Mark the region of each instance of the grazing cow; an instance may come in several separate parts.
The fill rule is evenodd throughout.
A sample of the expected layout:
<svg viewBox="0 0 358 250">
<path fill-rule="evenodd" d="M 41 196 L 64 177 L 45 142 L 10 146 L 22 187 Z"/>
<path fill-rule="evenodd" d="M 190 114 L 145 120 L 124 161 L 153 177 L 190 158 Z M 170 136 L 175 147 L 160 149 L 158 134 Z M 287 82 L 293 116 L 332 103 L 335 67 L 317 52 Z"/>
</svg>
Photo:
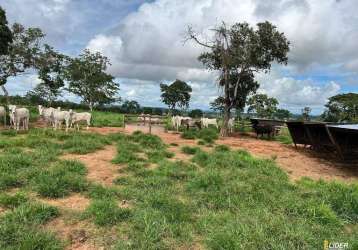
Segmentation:
<svg viewBox="0 0 358 250">
<path fill-rule="evenodd" d="M 92 117 L 91 113 L 85 112 L 78 113 L 76 112 L 72 112 L 71 119 L 71 123 L 70 127 L 72 127 L 73 124 L 76 124 L 77 128 L 78 131 L 79 129 L 79 124 L 81 121 L 85 121 L 87 125 L 87 128 L 86 128 L 88 131 L 91 121 L 91 117 Z"/>
<path fill-rule="evenodd" d="M 6 126 L 6 111 L 5 107 L 1 106 L 0 107 L 0 117 L 3 117 L 4 121 L 4 126 Z"/>
<path fill-rule="evenodd" d="M 150 118 L 151 125 L 152 124 L 160 124 L 161 123 L 161 119 L 159 118 Z M 148 117 L 148 121 L 149 123 L 149 119 Z"/>
<path fill-rule="evenodd" d="M 205 118 L 201 118 L 201 122 L 204 128 L 208 128 L 210 124 L 211 125 L 215 126 L 218 130 L 218 124 L 216 119 L 215 118 L 213 119 Z"/>
<path fill-rule="evenodd" d="M 274 125 L 266 124 L 255 124 L 253 127 L 253 128 L 256 133 L 257 137 L 257 139 L 260 134 L 262 138 L 265 134 L 267 134 L 270 139 L 274 134 L 275 132 L 275 127 Z"/>
<path fill-rule="evenodd" d="M 28 130 L 29 126 L 29 122 L 30 114 L 29 110 L 26 108 L 17 108 L 16 106 L 12 106 L 11 112 L 14 124 L 14 129 L 18 130 L 20 129 L 20 125 L 22 122 L 23 128 L 24 130 Z"/>
<path fill-rule="evenodd" d="M 59 107 L 58 109 L 53 112 L 54 124 L 54 130 L 58 130 L 56 129 L 59 128 L 61 129 L 61 125 L 64 121 L 65 122 L 66 128 L 66 132 L 67 132 L 70 125 L 72 113 L 73 113 L 72 109 L 71 109 L 68 111 L 61 111 Z"/>
</svg>

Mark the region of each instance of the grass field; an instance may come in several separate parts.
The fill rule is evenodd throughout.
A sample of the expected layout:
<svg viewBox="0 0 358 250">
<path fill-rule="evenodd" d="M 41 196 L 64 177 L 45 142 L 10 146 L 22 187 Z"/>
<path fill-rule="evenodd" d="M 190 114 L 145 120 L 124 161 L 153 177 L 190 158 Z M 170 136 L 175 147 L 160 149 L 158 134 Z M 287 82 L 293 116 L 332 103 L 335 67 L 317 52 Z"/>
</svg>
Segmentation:
<svg viewBox="0 0 358 250">
<path fill-rule="evenodd" d="M 91 233 L 89 239 L 105 249 L 276 249 L 322 249 L 324 240 L 349 243 L 350 249 L 358 249 L 358 184 L 349 184 L 303 179 L 295 184 L 289 181 L 287 175 L 270 160 L 260 160 L 243 151 L 231 151 L 227 146 L 216 146 L 211 153 L 204 152 L 198 147 L 185 147 L 180 150 L 192 157 L 190 161 L 177 161 L 159 137 L 138 132 L 131 135 L 118 134 L 106 135 L 56 132 L 49 130 L 32 129 L 28 134 L 16 134 L 11 131 L 5 131 L 0 134 L 0 229 L 0 249 L 62 249 L 70 243 L 48 230 L 47 224 L 58 218 L 68 221 L 86 223 L 86 227 Z M 82 162 L 71 160 L 61 160 L 60 156 L 67 153 L 86 154 L 100 149 L 109 144 L 116 145 L 118 152 L 113 157 L 113 163 L 117 165 L 119 176 L 111 186 L 98 185 L 87 179 L 88 169 Z M 77 193 L 90 200 L 89 206 L 83 211 L 66 210 L 46 203 L 47 199 L 57 199 L 70 196 Z M 130 206 L 124 207 L 117 205 L 124 199 Z"/>
</svg>

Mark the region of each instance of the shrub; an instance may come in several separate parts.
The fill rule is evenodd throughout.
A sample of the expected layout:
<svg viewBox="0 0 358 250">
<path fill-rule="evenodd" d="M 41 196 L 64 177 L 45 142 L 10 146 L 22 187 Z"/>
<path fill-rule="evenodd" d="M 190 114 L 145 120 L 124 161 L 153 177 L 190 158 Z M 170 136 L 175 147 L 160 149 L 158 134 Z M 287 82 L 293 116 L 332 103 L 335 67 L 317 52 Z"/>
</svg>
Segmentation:
<svg viewBox="0 0 358 250">
<path fill-rule="evenodd" d="M 192 130 L 185 130 L 183 133 L 182 131 L 181 138 L 186 139 L 195 139 L 196 137 L 196 131 Z"/>
</svg>

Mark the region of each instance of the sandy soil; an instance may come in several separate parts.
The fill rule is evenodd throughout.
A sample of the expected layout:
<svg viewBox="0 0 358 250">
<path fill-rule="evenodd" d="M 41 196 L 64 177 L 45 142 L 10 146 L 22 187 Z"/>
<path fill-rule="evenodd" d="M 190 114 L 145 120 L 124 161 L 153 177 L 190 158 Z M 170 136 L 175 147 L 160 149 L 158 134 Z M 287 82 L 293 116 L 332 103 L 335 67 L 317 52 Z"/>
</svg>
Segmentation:
<svg viewBox="0 0 358 250">
<path fill-rule="evenodd" d="M 54 199 L 42 199 L 41 201 L 53 206 L 59 207 L 63 209 L 69 209 L 79 211 L 84 211 L 87 207 L 89 205 L 90 201 L 89 199 L 79 194 L 75 193 L 70 196 L 62 198 Z"/>
<path fill-rule="evenodd" d="M 61 157 L 63 159 L 73 159 L 78 160 L 85 164 L 88 171 L 87 178 L 92 181 L 108 186 L 113 184 L 113 180 L 120 175 L 118 171 L 119 166 L 111 163 L 117 152 L 115 145 L 109 145 L 103 149 L 95 152 L 83 155 L 71 154 L 67 154 Z"/>
<path fill-rule="evenodd" d="M 281 168 L 286 171 L 292 180 L 297 180 L 305 176 L 309 177 L 313 179 L 358 181 L 358 163 L 353 163 L 345 164 L 338 161 L 334 157 L 327 155 L 318 155 L 310 150 L 302 148 L 295 149 L 294 145 L 286 145 L 273 141 L 260 140 L 251 136 L 235 135 L 237 136 L 226 138 L 222 138 L 216 141 L 217 144 L 222 144 L 227 145 L 235 149 L 241 149 L 246 150 L 256 156 L 263 158 L 274 159 Z M 185 145 L 192 146 L 197 146 L 196 140 L 188 140 L 180 138 L 180 134 L 176 133 L 165 133 L 163 128 L 157 128 L 153 127 L 152 132 L 162 138 L 166 144 L 175 143 L 180 146 L 172 146 L 168 149 L 176 154 L 176 159 L 183 160 L 188 160 L 189 156 L 181 153 L 180 148 Z M 119 132 L 131 133 L 136 130 L 141 130 L 146 133 L 148 127 L 128 125 L 125 129 L 121 128 L 91 128 L 92 131 L 104 134 Z M 205 146 L 203 150 L 209 150 Z"/>
</svg>

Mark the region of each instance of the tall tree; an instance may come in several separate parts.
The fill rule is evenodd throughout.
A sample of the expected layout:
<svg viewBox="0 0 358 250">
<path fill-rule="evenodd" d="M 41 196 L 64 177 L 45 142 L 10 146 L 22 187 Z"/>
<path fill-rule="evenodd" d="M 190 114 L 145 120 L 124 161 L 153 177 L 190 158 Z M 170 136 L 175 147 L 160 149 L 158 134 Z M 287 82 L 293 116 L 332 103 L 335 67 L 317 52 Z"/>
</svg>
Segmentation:
<svg viewBox="0 0 358 250">
<path fill-rule="evenodd" d="M 66 68 L 69 58 L 66 56 L 56 51 L 49 45 L 45 44 L 36 61 L 36 65 L 35 66 L 38 70 L 38 77 L 42 82 L 33 90 L 32 94 L 39 94 L 43 95 L 43 98 L 48 101 L 49 106 L 54 101 L 61 95 L 62 89 L 64 86 L 65 76 L 65 72 Z"/>
<path fill-rule="evenodd" d="M 0 7 L 0 55 L 3 55 L 8 53 L 8 50 L 9 46 L 12 42 L 13 38 L 12 33 L 9 27 L 8 28 L 8 24 L 5 11 Z"/>
<path fill-rule="evenodd" d="M 165 103 L 169 108 L 171 113 L 176 107 L 182 108 L 186 108 L 189 106 L 189 102 L 191 97 L 192 88 L 185 82 L 177 79 L 176 81 L 169 85 L 164 84 L 160 84 L 160 88 L 162 93 L 161 96 L 163 103 Z"/>
<path fill-rule="evenodd" d="M 340 94 L 330 97 L 327 104 L 325 105 L 326 109 L 323 115 L 323 119 L 326 121 L 331 122 L 340 122 L 344 121 L 351 122 L 357 122 L 358 120 L 358 94 L 356 93 L 348 93 L 346 94 Z"/>
<path fill-rule="evenodd" d="M 117 101 L 116 95 L 119 90 L 119 84 L 115 82 L 113 76 L 105 72 L 110 63 L 108 58 L 100 54 L 99 52 L 93 53 L 86 49 L 79 57 L 70 60 L 66 70 L 66 78 L 69 82 L 68 91 L 77 95 L 82 98 L 83 102 L 87 104 L 92 112 L 95 105 L 108 104 Z"/>
<path fill-rule="evenodd" d="M 310 114 L 312 110 L 310 107 L 304 107 L 302 110 L 302 119 L 305 121 L 309 121 L 310 119 Z"/>
<path fill-rule="evenodd" d="M 252 112 L 258 114 L 256 115 L 262 118 L 273 118 L 273 116 L 277 111 L 278 102 L 276 98 L 270 97 L 269 97 L 265 94 L 257 94 L 249 98 L 248 103 L 248 113 Z"/>
<path fill-rule="evenodd" d="M 228 136 L 228 122 L 230 118 L 230 111 L 237 106 L 237 101 L 244 99 L 246 93 L 240 92 L 240 85 L 246 83 L 248 88 L 251 92 L 257 88 L 257 84 L 254 80 L 254 73 L 259 72 L 268 72 L 273 62 L 286 64 L 288 59 L 287 54 L 289 50 L 289 42 L 284 35 L 277 30 L 275 26 L 268 22 L 257 23 L 257 29 L 250 27 L 248 23 L 238 23 L 228 28 L 225 23 L 214 29 L 214 35 L 210 42 L 202 42 L 198 36 L 190 26 L 188 29 L 188 38 L 193 40 L 207 50 L 199 56 L 199 60 L 210 70 L 214 70 L 219 71 L 220 75 L 219 80 L 219 85 L 223 90 L 225 102 L 224 117 L 224 121 L 221 130 L 221 136 Z"/>
<path fill-rule="evenodd" d="M 6 84 L 9 77 L 13 77 L 25 72 L 29 68 L 34 67 L 40 51 L 40 45 L 41 40 L 44 36 L 41 30 L 37 28 L 27 28 L 27 29 L 20 24 L 16 23 L 12 25 L 11 31 L 13 38 L 11 43 L 9 44 L 7 53 L 0 55 L 0 85 L 6 97 L 8 97 L 8 92 L 5 87 L 5 83 Z"/>
</svg>

